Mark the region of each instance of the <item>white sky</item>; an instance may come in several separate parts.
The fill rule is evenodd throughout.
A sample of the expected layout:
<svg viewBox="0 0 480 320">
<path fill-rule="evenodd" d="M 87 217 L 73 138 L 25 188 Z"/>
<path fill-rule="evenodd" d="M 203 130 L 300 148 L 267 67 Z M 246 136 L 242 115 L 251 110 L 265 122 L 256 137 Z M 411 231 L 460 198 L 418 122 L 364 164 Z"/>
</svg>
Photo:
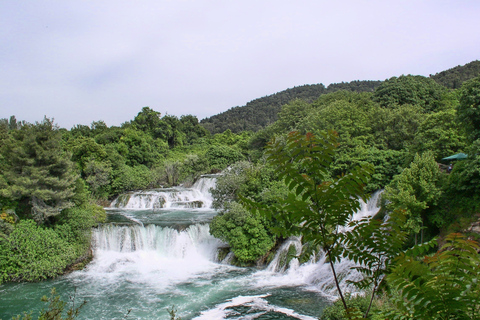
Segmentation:
<svg viewBox="0 0 480 320">
<path fill-rule="evenodd" d="M 0 119 L 12 116 L 30 122 L 41 121 L 45 115 L 67 129 L 76 124 L 90 125 L 92 121 L 104 120 L 110 127 L 131 120 L 145 105 L 164 114 L 182 115 L 193 114 L 200 119 L 217 114 L 235 106 L 241 106 L 254 99 L 296 86 L 319 83 L 326 84 L 356 80 L 382 80 L 403 74 L 430 75 L 480 58 L 480 1 L 476 0 L 270 0 L 210 0 L 123 0 L 41 1 L 3 0 L 0 5 Z"/>
</svg>

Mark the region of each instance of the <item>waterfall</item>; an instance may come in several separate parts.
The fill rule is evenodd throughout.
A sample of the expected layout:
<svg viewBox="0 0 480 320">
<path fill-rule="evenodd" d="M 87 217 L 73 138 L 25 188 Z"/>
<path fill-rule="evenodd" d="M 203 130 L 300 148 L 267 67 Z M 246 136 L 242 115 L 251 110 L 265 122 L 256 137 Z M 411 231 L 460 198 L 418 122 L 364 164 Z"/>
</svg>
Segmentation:
<svg viewBox="0 0 480 320">
<path fill-rule="evenodd" d="M 287 269 L 291 268 L 293 269 L 298 267 L 298 259 L 292 256 L 299 256 L 302 250 L 301 237 L 289 237 L 280 247 L 277 251 L 274 257 L 267 267 L 267 270 L 274 272 L 283 272 Z"/>
<path fill-rule="evenodd" d="M 209 260 L 215 261 L 218 247 L 222 243 L 209 234 L 209 226 L 206 224 L 200 224 L 192 225 L 184 230 L 180 231 L 167 227 L 163 227 L 152 225 L 142 226 L 138 225 L 126 226 L 118 226 L 109 224 L 103 226 L 94 232 L 93 239 L 93 245 L 95 252 L 104 252 L 108 251 L 122 253 L 128 253 L 142 251 L 151 251 L 161 256 L 173 258 L 186 259 L 193 256 L 195 257 L 200 255 Z"/>
<path fill-rule="evenodd" d="M 319 252 L 306 263 L 299 265 L 297 258 L 291 258 L 292 255 L 299 255 L 302 250 L 301 238 L 295 237 L 291 237 L 285 241 L 276 253 L 275 256 L 264 271 L 259 272 L 257 285 L 267 287 L 304 285 L 316 291 L 320 291 L 333 298 L 338 294 L 327 258 L 323 252 Z M 335 266 L 342 290 L 355 293 L 357 289 L 347 281 L 357 281 L 361 279 L 361 274 L 355 270 L 351 269 L 357 264 L 347 259 L 341 259 Z M 352 220 L 359 220 L 365 217 L 372 216 L 378 212 L 379 208 L 378 200 L 383 190 L 374 193 L 366 203 L 361 201 L 361 209 L 352 216 Z"/>
<path fill-rule="evenodd" d="M 119 195 L 111 204 L 109 208 L 134 209 L 144 210 L 149 209 L 153 210 L 164 209 L 183 209 L 210 208 L 213 200 L 209 190 L 215 187 L 216 179 L 216 175 L 205 175 L 196 181 L 192 188 L 177 187 L 156 189 L 150 190 L 132 192 Z"/>
<path fill-rule="evenodd" d="M 86 278 L 100 283 L 104 286 L 126 281 L 143 285 L 148 287 L 152 286 L 161 292 L 168 292 L 172 287 L 195 278 L 200 274 L 214 272 L 218 267 L 216 260 L 218 248 L 224 244 L 209 234 L 209 224 L 200 224 L 192 225 L 181 231 L 170 228 L 153 225 L 142 226 L 138 225 L 120 226 L 109 224 L 98 228 L 93 235 L 93 241 L 94 259 L 83 272 Z"/>
</svg>

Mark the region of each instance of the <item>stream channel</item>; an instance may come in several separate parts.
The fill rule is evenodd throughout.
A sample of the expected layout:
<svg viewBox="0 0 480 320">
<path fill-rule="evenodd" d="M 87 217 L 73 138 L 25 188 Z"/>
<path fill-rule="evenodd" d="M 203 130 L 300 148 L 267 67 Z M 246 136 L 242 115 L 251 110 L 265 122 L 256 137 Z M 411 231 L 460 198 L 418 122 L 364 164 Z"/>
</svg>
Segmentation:
<svg viewBox="0 0 480 320">
<path fill-rule="evenodd" d="M 94 260 L 83 270 L 73 272 L 55 279 L 36 283 L 9 283 L 0 285 L 0 319 L 6 320 L 24 311 L 32 311 L 35 319 L 40 309 L 47 307 L 39 299 L 44 295 L 48 296 L 53 286 L 66 302 L 74 295 L 77 306 L 83 299 L 87 301 L 80 314 L 79 319 L 170 319 L 167 309 L 175 308 L 182 320 L 251 319 L 296 319 L 313 320 L 318 318 L 325 306 L 330 304 L 335 297 L 335 290 L 329 266 L 321 256 L 300 266 L 295 258 L 286 266 L 281 266 L 277 257 L 265 268 L 242 268 L 229 265 L 227 261 L 217 261 L 218 248 L 226 245 L 209 235 L 209 223 L 217 212 L 210 208 L 212 200 L 209 191 L 215 185 L 215 177 L 207 176 L 202 178 L 191 188 L 179 188 L 161 189 L 125 194 L 116 199 L 107 210 L 108 222 L 94 231 L 92 242 Z M 342 286 L 347 287 L 346 280 L 358 278 L 358 274 L 349 270 L 353 263 L 345 260 L 336 265 L 342 278 Z M 356 218 L 376 213 L 378 193 L 355 214 Z M 300 251 L 300 240 L 292 237 L 277 251 L 277 256 L 285 253 L 292 244 Z"/>
</svg>

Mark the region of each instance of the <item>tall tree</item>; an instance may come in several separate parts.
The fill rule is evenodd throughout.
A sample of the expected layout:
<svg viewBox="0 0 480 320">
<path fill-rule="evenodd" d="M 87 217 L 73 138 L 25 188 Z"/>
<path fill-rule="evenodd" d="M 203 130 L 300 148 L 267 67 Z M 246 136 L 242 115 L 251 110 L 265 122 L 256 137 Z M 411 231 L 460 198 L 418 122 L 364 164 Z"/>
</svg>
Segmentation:
<svg viewBox="0 0 480 320">
<path fill-rule="evenodd" d="M 383 196 L 389 203 L 387 207 L 392 210 L 399 209 L 405 210 L 408 218 L 406 225 L 415 235 L 421 232 L 422 238 L 420 243 L 423 243 L 423 228 L 427 220 L 427 209 L 432 206 L 436 205 L 438 200 L 442 194 L 442 178 L 440 170 L 435 160 L 432 152 L 426 152 L 421 155 L 417 154 L 414 159 L 409 168 L 404 169 L 401 174 L 397 175 L 389 185 L 385 189 Z"/>
<path fill-rule="evenodd" d="M 330 177 L 328 173 L 337 145 L 337 136 L 331 132 L 320 137 L 316 137 L 310 133 L 303 135 L 297 132 L 291 132 L 286 140 L 280 139 L 274 141 L 267 148 L 268 162 L 274 167 L 291 192 L 285 197 L 279 197 L 275 203 L 264 205 L 242 198 L 245 204 L 255 211 L 259 211 L 271 219 L 275 218 L 279 225 L 272 230 L 277 231 L 279 236 L 285 237 L 293 235 L 301 235 L 303 241 L 311 243 L 313 247 L 319 246 L 325 253 L 328 258 L 337 289 L 345 309 L 350 314 L 334 265 L 342 256 L 343 249 L 342 240 L 342 228 L 348 224 L 352 216 L 360 207 L 359 197 L 365 199 L 364 186 L 368 181 L 372 171 L 371 166 L 365 165 L 354 168 L 351 172 L 342 176 L 335 178 Z"/>
<path fill-rule="evenodd" d="M 52 120 L 45 118 L 43 121 L 34 125 L 28 124 L 23 125 L 20 129 L 11 131 L 10 135 L 1 148 L 1 152 L 4 158 L 4 168 L 3 177 L 5 184 L 0 191 L 0 196 L 19 201 L 25 205 L 26 211 L 30 208 L 31 212 L 24 212 L 31 215 L 39 223 L 52 216 L 58 215 L 63 209 L 73 206 L 72 198 L 74 194 L 75 181 L 78 177 L 69 153 L 65 152 L 62 146 L 62 135 Z"/>
</svg>

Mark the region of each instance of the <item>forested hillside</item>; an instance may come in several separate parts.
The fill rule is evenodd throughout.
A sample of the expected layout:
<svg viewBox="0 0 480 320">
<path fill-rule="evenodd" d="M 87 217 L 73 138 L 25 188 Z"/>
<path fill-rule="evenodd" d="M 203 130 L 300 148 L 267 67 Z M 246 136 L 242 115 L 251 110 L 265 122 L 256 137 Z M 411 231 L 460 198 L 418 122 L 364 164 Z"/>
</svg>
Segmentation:
<svg viewBox="0 0 480 320">
<path fill-rule="evenodd" d="M 235 133 L 243 131 L 251 131 L 255 132 L 263 128 L 276 121 L 278 113 L 283 105 L 295 99 L 300 99 L 307 102 L 311 102 L 317 99 L 320 95 L 333 92 L 340 90 L 344 90 L 360 92 L 372 92 L 382 82 L 378 81 L 351 81 L 353 82 L 331 84 L 327 88 L 323 84 L 305 85 L 292 88 L 248 102 L 245 106 L 239 107 L 234 107 L 226 111 L 200 121 L 201 125 L 213 134 L 222 132 L 228 129 Z"/>
<path fill-rule="evenodd" d="M 201 125 L 212 133 L 217 133 L 222 132 L 228 129 L 235 133 L 248 130 L 255 132 L 269 125 L 277 120 L 277 115 L 283 105 L 297 99 L 307 102 L 311 102 L 317 99 L 320 95 L 343 90 L 358 92 L 372 92 L 384 81 L 354 81 L 330 84 L 327 88 L 323 84 L 305 85 L 292 88 L 248 102 L 245 106 L 238 107 L 234 107 L 226 111 L 200 121 Z M 457 89 L 467 80 L 471 79 L 480 75 L 480 61 L 476 60 L 469 63 L 463 66 L 458 66 L 429 76 L 435 81 L 445 87 L 451 89 Z"/>
<path fill-rule="evenodd" d="M 429 76 L 433 79 L 438 83 L 450 89 L 456 89 L 460 87 L 464 82 L 480 75 L 480 60 L 475 60 L 463 66 L 458 66 Z"/>
</svg>

